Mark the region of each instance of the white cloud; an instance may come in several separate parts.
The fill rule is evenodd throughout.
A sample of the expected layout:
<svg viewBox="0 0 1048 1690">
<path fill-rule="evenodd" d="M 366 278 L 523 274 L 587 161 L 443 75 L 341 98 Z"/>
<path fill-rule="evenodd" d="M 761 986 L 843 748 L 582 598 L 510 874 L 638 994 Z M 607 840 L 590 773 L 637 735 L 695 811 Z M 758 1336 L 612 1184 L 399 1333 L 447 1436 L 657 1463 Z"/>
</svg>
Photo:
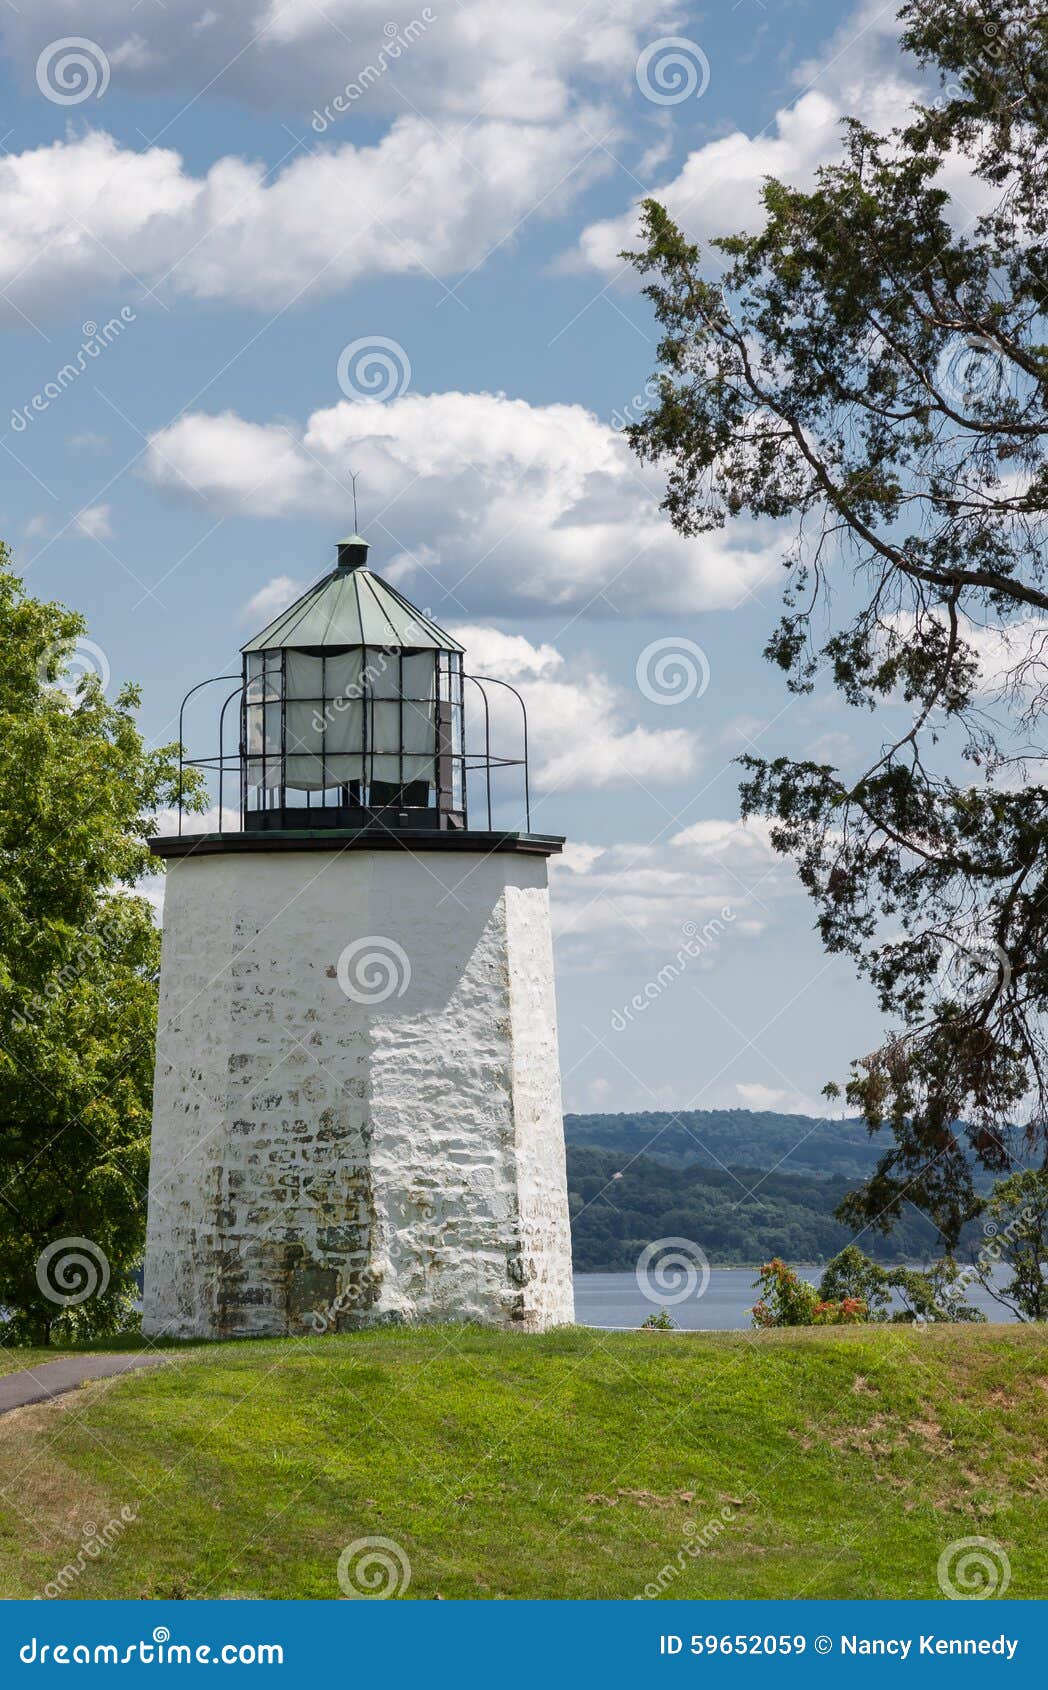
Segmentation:
<svg viewBox="0 0 1048 1690">
<path fill-rule="evenodd" d="M 758 227 L 760 187 L 766 175 L 780 177 L 799 187 L 811 184 L 816 167 L 839 151 L 839 122 L 841 111 L 837 104 L 814 90 L 776 115 L 773 132 L 752 138 L 740 130 L 712 141 L 690 154 L 678 175 L 650 190 L 691 237 L 702 239 Z M 636 207 L 625 214 L 589 225 L 580 236 L 580 252 L 585 265 L 615 275 L 624 269 L 620 253 L 639 245 Z"/>
<path fill-rule="evenodd" d="M 345 402 L 314 413 L 303 428 L 249 422 L 229 412 L 220 415 L 190 414 L 152 436 L 144 473 L 177 496 L 195 495 L 221 512 L 260 515 L 329 513 L 341 521 L 352 500 L 345 469 L 351 462 L 367 492 L 374 566 L 425 607 L 429 593 L 447 593 L 463 611 L 497 613 L 506 609 L 585 611 L 595 616 L 731 608 L 779 565 L 780 549 L 773 530 L 736 522 L 731 531 L 686 540 L 675 533 L 659 506 L 659 477 L 640 467 L 622 438 L 581 405 L 534 405 L 502 395 L 453 393 L 403 396 L 385 403 Z"/>
<path fill-rule="evenodd" d="M 981 625 L 965 617 L 962 626 L 962 638 L 976 655 L 979 667 L 978 689 L 984 695 L 995 698 L 1013 693 L 1018 699 L 1041 693 L 1048 683 L 1048 618 L 1035 614 L 1009 623 Z"/>
<path fill-rule="evenodd" d="M 270 178 L 263 163 L 234 156 L 219 158 L 202 177 L 191 174 L 175 150 L 154 145 L 136 153 L 101 131 L 0 158 L 0 287 L 31 313 L 90 289 L 138 289 L 138 280 L 173 291 L 267 308 L 343 289 L 364 275 L 419 274 L 454 275 L 478 265 L 526 216 L 554 216 L 612 162 L 594 143 L 609 125 L 600 112 L 584 111 L 550 124 L 515 124 L 493 117 L 478 120 L 453 140 L 444 140 L 421 117 L 401 116 L 373 146 L 329 145 L 289 161 Z"/>
<path fill-rule="evenodd" d="M 807 759 L 820 764 L 827 764 L 839 769 L 851 763 L 858 753 L 855 742 L 847 732 L 832 730 L 824 733 L 803 747 L 802 756 Z"/>
<path fill-rule="evenodd" d="M 757 1111 L 771 1111 L 783 1114 L 794 1114 L 821 1118 L 825 1116 L 825 1109 L 819 1103 L 792 1089 L 771 1087 L 758 1082 L 750 1083 L 737 1083 L 734 1089 L 745 1108 Z"/>
<path fill-rule="evenodd" d="M 56 39 L 74 34 L 94 39 L 110 59 L 114 91 L 205 92 L 210 100 L 236 100 L 298 116 L 301 126 L 350 85 L 358 90 L 335 121 L 349 127 L 355 118 L 402 111 L 409 103 L 433 117 L 470 118 L 484 110 L 515 119 L 550 121 L 564 114 L 576 89 L 627 88 L 640 45 L 673 22 L 674 10 L 655 0 L 607 0 L 603 7 L 580 6 L 577 0 L 528 0 L 528 4 L 509 8 L 495 0 L 469 0 L 469 5 L 425 5 L 413 0 L 398 12 L 379 0 L 226 0 L 225 5 L 128 6 L 128 0 L 34 0 L 33 6 L 3 11 L 4 44 L 31 86 L 39 53 Z"/>
<path fill-rule="evenodd" d="M 94 506 L 86 507 L 79 512 L 75 519 L 75 528 L 85 537 L 102 540 L 112 538 L 113 532 L 110 519 L 111 513 L 111 506 L 105 502 Z"/>
<path fill-rule="evenodd" d="M 225 804 L 221 813 L 217 804 L 202 813 L 184 812 L 179 826 L 178 808 L 164 808 L 154 813 L 155 836 L 196 835 L 220 831 L 220 825 L 225 831 L 236 832 L 240 827 L 239 812 Z M 135 885 L 135 891 L 147 899 L 152 907 L 156 923 L 162 927 L 163 921 L 167 875 L 163 873 L 143 876 Z"/>
<path fill-rule="evenodd" d="M 270 580 L 248 600 L 239 613 L 238 621 L 253 631 L 259 631 L 300 596 L 310 583 L 294 579 L 286 574 L 279 574 Z"/>
<path fill-rule="evenodd" d="M 552 903 L 559 955 L 570 967 L 608 969 L 610 955 L 618 965 L 655 970 L 675 957 L 688 937 L 708 931 L 708 941 L 688 968 L 713 970 L 724 948 L 759 937 L 773 919 L 781 899 L 798 894 L 799 886 L 791 865 L 772 851 L 765 823 L 712 819 L 691 826 L 655 843 L 624 843 L 601 847 L 575 843 L 553 862 Z"/>
<path fill-rule="evenodd" d="M 975 690 L 977 695 L 1008 707 L 1029 706 L 1035 698 L 1043 700 L 1048 684 L 1048 618 L 1036 613 L 1024 613 L 1007 622 L 982 622 L 963 615 L 959 620 L 959 632 L 964 644 L 974 656 L 977 668 Z M 900 613 L 888 619 L 892 633 L 904 642 L 917 638 L 912 615 Z M 945 632 L 947 619 L 945 611 L 937 609 L 925 614 L 933 617 Z M 904 705 L 901 689 L 893 695 L 893 702 Z M 890 642 L 885 637 L 881 646 L 887 651 Z"/>
<path fill-rule="evenodd" d="M 699 736 L 692 730 L 673 727 L 651 729 L 629 721 L 636 697 L 615 686 L 592 662 L 574 660 L 570 663 L 549 643 L 536 647 L 524 638 L 478 625 L 456 625 L 450 630 L 466 648 L 468 669 L 511 683 L 523 696 L 528 714 L 530 768 L 538 789 L 597 789 L 624 784 L 659 785 L 689 777 L 701 758 Z M 493 754 L 519 755 L 521 736 L 519 707 L 500 686 L 488 689 Z M 473 727 L 472 747 L 481 749 L 483 717 L 471 695 L 466 707 Z"/>
<path fill-rule="evenodd" d="M 765 179 L 772 176 L 802 190 L 813 186 L 818 168 L 841 157 L 843 119 L 851 115 L 882 135 L 905 122 L 915 101 L 927 97 L 932 88 L 916 64 L 899 53 L 897 9 L 878 0 L 862 0 L 815 59 L 802 65 L 796 73 L 797 96 L 751 133 L 740 130 L 712 140 L 690 153 L 678 175 L 645 192 L 660 201 L 690 237 L 701 242 L 738 231 L 756 232 L 764 218 L 759 196 Z M 615 276 L 624 270 L 620 251 L 637 249 L 638 241 L 637 203 L 624 214 L 589 225 L 582 233 L 574 262 Z M 950 160 L 939 180 L 958 199 L 957 218 L 963 223 L 991 197 L 985 185 L 974 182 L 965 159 Z"/>
<path fill-rule="evenodd" d="M 220 824 L 220 814 L 216 804 L 203 813 L 183 811 L 181 832 L 196 834 L 218 831 Z M 159 836 L 175 835 L 179 830 L 177 808 L 164 808 L 155 813 L 156 831 Z M 231 816 L 235 818 L 235 813 L 226 808 L 224 824 L 226 828 L 232 826 Z"/>
</svg>

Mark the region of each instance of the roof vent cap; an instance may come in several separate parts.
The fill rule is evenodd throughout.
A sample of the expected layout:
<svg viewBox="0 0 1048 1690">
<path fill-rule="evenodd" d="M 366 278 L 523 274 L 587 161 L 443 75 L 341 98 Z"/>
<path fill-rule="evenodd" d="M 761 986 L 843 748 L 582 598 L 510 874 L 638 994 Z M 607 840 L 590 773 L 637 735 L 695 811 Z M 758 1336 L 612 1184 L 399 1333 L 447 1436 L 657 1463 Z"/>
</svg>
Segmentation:
<svg viewBox="0 0 1048 1690">
<path fill-rule="evenodd" d="M 369 543 L 356 533 L 337 542 L 337 568 L 344 570 L 350 570 L 366 566 L 369 549 Z"/>
</svg>

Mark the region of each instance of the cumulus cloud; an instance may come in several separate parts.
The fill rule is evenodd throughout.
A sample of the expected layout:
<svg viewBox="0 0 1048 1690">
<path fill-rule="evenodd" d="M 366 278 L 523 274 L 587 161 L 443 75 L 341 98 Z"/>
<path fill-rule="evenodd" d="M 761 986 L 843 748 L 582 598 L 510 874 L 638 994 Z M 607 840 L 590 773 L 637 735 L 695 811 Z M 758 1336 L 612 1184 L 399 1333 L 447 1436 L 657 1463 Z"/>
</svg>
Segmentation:
<svg viewBox="0 0 1048 1690">
<path fill-rule="evenodd" d="M 748 942 L 764 932 L 782 899 L 796 895 L 799 886 L 791 865 L 772 851 L 766 824 L 711 818 L 651 843 L 620 843 L 602 847 L 578 843 L 569 845 L 562 858 L 553 860 L 552 906 L 560 956 L 570 967 L 607 969 L 609 952 L 621 965 L 652 968 L 675 957 L 687 939 L 707 938 L 688 967 L 711 969 L 725 947 Z"/>
<path fill-rule="evenodd" d="M 84 537 L 102 540 L 112 538 L 113 532 L 111 522 L 111 505 L 104 503 L 83 508 L 75 518 L 75 529 Z"/>
<path fill-rule="evenodd" d="M 983 694 L 994 698 L 1009 694 L 1021 698 L 1043 693 L 1048 681 L 1048 618 L 1036 614 L 1003 624 L 979 624 L 965 617 L 961 626 L 965 643 L 975 652 L 979 667 L 978 687 Z"/>
<path fill-rule="evenodd" d="M 528 216 L 553 216 L 611 163 L 596 141 L 609 125 L 600 113 L 587 110 L 544 125 L 481 118 L 453 140 L 445 140 L 419 116 L 400 117 L 373 146 L 327 145 L 291 160 L 269 177 L 264 163 L 235 156 L 220 157 L 203 175 L 193 175 L 176 150 L 156 145 L 136 152 L 100 130 L 0 158 L 0 285 L 16 304 L 34 311 L 93 289 L 153 287 L 264 308 L 281 308 L 303 297 L 336 292 L 365 275 L 416 274 L 456 275 L 477 265 Z"/>
<path fill-rule="evenodd" d="M 521 694 L 527 707 L 531 772 L 537 789 L 597 789 L 627 784 L 658 785 L 686 778 L 694 772 L 700 759 L 700 740 L 696 731 L 678 727 L 652 729 L 629 720 L 637 699 L 612 683 L 590 660 L 568 660 L 548 642 L 536 647 L 524 637 L 477 625 L 457 625 L 450 630 L 466 649 L 469 670 L 512 684 Z M 514 755 L 520 745 L 520 708 L 501 687 L 488 688 L 493 754 L 504 747 Z M 480 749 L 483 717 L 471 697 L 467 706 L 473 726 L 472 747 Z"/>
<path fill-rule="evenodd" d="M 741 131 L 713 140 L 690 154 L 678 174 L 650 191 L 663 204 L 689 235 L 702 239 L 757 227 L 760 214 L 760 191 L 763 180 L 770 174 L 802 187 L 811 183 L 818 165 L 828 161 L 839 149 L 838 123 L 842 114 L 838 104 L 814 90 L 777 114 L 771 133 L 752 137 Z M 580 237 L 579 250 L 585 266 L 615 275 L 623 269 L 622 251 L 638 245 L 638 217 L 636 204 L 624 214 L 588 225 Z"/>
<path fill-rule="evenodd" d="M 143 468 L 154 483 L 178 497 L 194 496 L 222 513 L 271 515 L 327 513 L 342 520 L 352 498 L 345 470 L 350 463 L 368 491 L 374 566 L 425 607 L 431 594 L 448 595 L 461 612 L 582 610 L 591 616 L 732 608 L 777 567 L 781 550 L 772 529 L 736 523 L 731 531 L 686 540 L 675 533 L 659 506 L 659 477 L 640 468 L 623 439 L 582 405 L 535 405 L 503 395 L 452 393 L 405 395 L 384 403 L 350 401 L 313 413 L 304 427 L 249 422 L 233 413 L 187 415 L 152 437 Z"/>
<path fill-rule="evenodd" d="M 914 102 L 929 95 L 930 87 L 917 66 L 899 55 L 896 7 L 884 7 L 879 0 L 862 0 L 815 60 L 803 64 L 796 73 L 797 96 L 751 134 L 741 129 L 715 139 L 692 151 L 677 174 L 647 192 L 660 201 L 691 238 L 701 242 L 743 230 L 755 233 L 762 220 L 761 187 L 770 176 L 802 189 L 813 186 L 818 169 L 840 157 L 843 118 L 855 117 L 882 135 L 906 121 Z M 639 200 L 623 214 L 591 224 L 581 233 L 575 263 L 614 276 L 624 271 L 620 252 L 637 246 Z M 966 162 L 959 156 L 948 163 L 939 181 L 957 198 L 957 221 L 965 222 L 989 200 L 987 188 L 973 179 Z"/>
<path fill-rule="evenodd" d="M 114 88 L 126 91 L 207 93 L 209 100 L 230 99 L 308 119 L 346 89 L 353 90 L 338 117 L 344 123 L 413 106 L 434 117 L 470 119 L 485 109 L 513 119 L 550 120 L 563 114 L 576 88 L 625 87 L 641 46 L 657 21 L 663 34 L 675 11 L 656 0 L 613 0 L 580 8 L 577 0 L 530 0 L 527 5 L 508 8 L 494 0 L 470 0 L 468 6 L 410 3 L 392 18 L 387 0 L 227 0 L 220 9 L 186 2 L 176 7 L 128 6 L 127 0 L 34 0 L 33 6 L 2 12 L 4 46 L 31 84 L 40 52 L 56 39 L 73 34 L 93 38 L 108 55 Z"/>
<path fill-rule="evenodd" d="M 297 599 L 307 589 L 308 582 L 294 579 L 286 574 L 280 574 L 274 577 L 255 593 L 241 609 L 238 620 L 244 626 L 253 632 L 259 630 Z"/>
</svg>

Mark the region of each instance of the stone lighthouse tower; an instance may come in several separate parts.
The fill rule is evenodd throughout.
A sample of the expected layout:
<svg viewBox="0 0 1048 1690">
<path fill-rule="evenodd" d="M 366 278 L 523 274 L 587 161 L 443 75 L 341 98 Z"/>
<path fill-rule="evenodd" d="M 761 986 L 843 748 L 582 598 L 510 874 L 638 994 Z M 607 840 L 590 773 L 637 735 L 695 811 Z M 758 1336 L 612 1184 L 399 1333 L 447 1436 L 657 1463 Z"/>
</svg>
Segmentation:
<svg viewBox="0 0 1048 1690">
<path fill-rule="evenodd" d="M 538 1331 L 574 1318 L 546 865 L 562 839 L 492 827 L 492 781 L 519 776 L 527 806 L 526 717 L 521 757 L 492 754 L 488 682 L 465 673 L 463 647 L 367 568 L 367 544 L 355 536 L 339 545 L 337 566 L 244 647 L 242 673 L 226 677 L 217 756 L 185 760 L 209 770 L 220 791 L 238 780 L 239 823 L 218 830 L 153 840 L 167 866 L 144 1306 L 145 1333 L 215 1338 L 346 1329 L 383 1321 L 474 1320 Z"/>
</svg>

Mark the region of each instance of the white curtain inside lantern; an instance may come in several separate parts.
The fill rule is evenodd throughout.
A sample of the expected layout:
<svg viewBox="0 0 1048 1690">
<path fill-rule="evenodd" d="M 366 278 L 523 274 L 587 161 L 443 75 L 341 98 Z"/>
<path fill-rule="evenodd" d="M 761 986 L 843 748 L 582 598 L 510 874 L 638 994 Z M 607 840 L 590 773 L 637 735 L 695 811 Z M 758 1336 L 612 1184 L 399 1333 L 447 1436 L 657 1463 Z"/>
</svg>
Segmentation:
<svg viewBox="0 0 1048 1690">
<path fill-rule="evenodd" d="M 246 696 L 248 785 L 312 792 L 353 783 L 435 781 L 436 722 L 435 707 L 435 653 L 360 648 L 321 655 L 287 649 L 282 680 L 280 651 L 249 654 Z M 280 711 L 283 685 L 287 691 L 282 745 Z"/>
</svg>

